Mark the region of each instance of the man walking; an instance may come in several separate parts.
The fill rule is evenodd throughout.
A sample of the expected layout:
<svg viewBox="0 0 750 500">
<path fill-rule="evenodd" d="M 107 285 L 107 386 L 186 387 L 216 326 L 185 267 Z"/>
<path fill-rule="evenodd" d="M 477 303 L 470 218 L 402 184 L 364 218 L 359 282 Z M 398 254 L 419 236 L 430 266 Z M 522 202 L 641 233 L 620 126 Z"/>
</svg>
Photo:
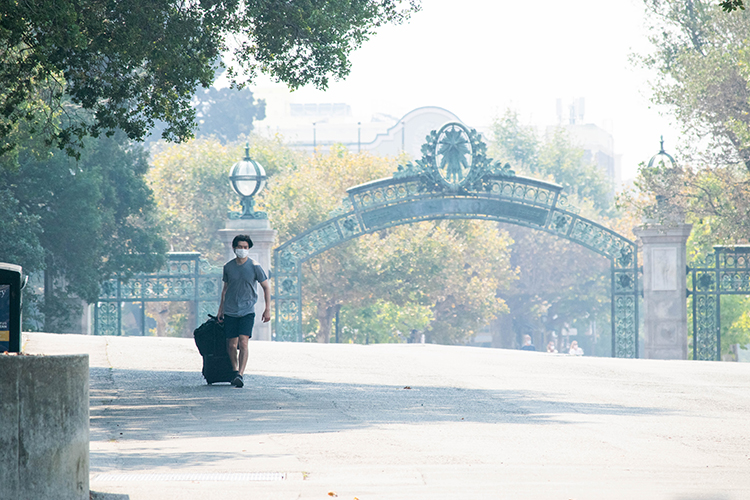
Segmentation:
<svg viewBox="0 0 750 500">
<path fill-rule="evenodd" d="M 252 241 L 248 235 L 238 235 L 233 239 L 232 246 L 236 257 L 225 264 L 223 270 L 223 287 L 219 309 L 217 315 L 219 321 L 224 323 L 224 329 L 227 342 L 227 349 L 234 373 L 234 377 L 231 384 L 239 388 L 243 387 L 244 383 L 243 377 L 248 358 L 248 342 L 251 336 L 255 319 L 255 305 L 257 301 L 256 283 L 260 283 L 264 293 L 265 307 L 262 317 L 264 323 L 270 321 L 270 289 L 268 279 L 260 264 L 249 258 L 249 250 L 253 245 Z"/>
</svg>

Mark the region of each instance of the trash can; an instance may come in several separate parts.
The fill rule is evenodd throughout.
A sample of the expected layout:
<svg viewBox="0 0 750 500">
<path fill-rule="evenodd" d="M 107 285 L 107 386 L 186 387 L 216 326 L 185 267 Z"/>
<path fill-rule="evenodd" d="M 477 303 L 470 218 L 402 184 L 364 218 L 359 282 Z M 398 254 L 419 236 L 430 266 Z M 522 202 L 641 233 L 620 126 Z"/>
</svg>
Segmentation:
<svg viewBox="0 0 750 500">
<path fill-rule="evenodd" d="M 0 263 L 0 352 L 20 352 L 21 346 L 21 290 L 25 285 L 26 279 L 23 275 L 21 266 L 5 263 Z"/>
</svg>

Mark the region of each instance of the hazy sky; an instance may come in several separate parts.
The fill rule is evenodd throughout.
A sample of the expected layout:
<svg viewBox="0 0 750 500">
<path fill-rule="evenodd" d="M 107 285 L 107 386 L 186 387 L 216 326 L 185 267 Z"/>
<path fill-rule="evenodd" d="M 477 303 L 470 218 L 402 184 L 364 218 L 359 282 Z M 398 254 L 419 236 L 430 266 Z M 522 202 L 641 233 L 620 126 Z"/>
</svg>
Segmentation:
<svg viewBox="0 0 750 500">
<path fill-rule="evenodd" d="M 485 127 L 508 107 L 516 108 L 524 122 L 542 127 L 557 123 L 556 99 L 586 98 L 586 123 L 594 123 L 610 131 L 614 137 L 616 154 L 623 154 L 622 179 L 634 177 L 638 162 L 646 161 L 659 150 L 659 135 L 665 135 L 666 149 L 673 152 L 677 139 L 676 127 L 649 104 L 648 72 L 630 65 L 629 54 L 649 50 L 643 19 L 643 0 L 515 0 L 511 1 L 473 0 L 422 0 L 423 10 L 413 16 L 409 24 L 385 27 L 352 56 L 352 72 L 345 81 L 333 82 L 326 93 L 307 87 L 292 94 L 294 102 L 344 102 L 352 105 L 354 115 L 366 116 L 379 111 L 398 117 L 417 107 L 429 105 L 445 107 L 470 126 Z"/>
</svg>

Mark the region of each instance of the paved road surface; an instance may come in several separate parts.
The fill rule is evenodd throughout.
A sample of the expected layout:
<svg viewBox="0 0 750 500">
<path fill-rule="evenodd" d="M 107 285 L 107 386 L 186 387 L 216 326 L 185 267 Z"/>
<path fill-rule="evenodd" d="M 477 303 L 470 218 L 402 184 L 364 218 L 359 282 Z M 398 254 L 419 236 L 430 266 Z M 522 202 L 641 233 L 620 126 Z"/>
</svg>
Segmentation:
<svg viewBox="0 0 750 500">
<path fill-rule="evenodd" d="M 199 373 L 201 360 L 191 339 L 25 334 L 25 351 L 31 353 L 89 353 L 91 370 L 91 490 L 110 494 L 99 498 L 136 500 L 289 499 L 330 499 L 329 491 L 346 500 L 541 499 L 750 500 L 750 364 L 607 359 L 502 350 L 426 345 L 328 345 L 253 342 L 245 389 L 205 385 Z"/>
</svg>

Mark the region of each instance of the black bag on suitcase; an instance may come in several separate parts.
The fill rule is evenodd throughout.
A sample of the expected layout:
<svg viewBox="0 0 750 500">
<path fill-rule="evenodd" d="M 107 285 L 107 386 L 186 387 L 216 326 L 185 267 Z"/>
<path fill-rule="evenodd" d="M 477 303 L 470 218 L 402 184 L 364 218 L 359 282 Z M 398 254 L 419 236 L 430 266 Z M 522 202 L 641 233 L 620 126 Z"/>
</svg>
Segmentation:
<svg viewBox="0 0 750 500">
<path fill-rule="evenodd" d="M 194 337 L 196 345 L 203 359 L 203 366 L 202 373 L 204 377 L 209 385 L 218 382 L 231 382 L 234 376 L 227 351 L 225 338 L 223 324 L 218 322 L 216 317 L 209 315 L 209 319 L 197 328 L 194 332 Z"/>
</svg>

